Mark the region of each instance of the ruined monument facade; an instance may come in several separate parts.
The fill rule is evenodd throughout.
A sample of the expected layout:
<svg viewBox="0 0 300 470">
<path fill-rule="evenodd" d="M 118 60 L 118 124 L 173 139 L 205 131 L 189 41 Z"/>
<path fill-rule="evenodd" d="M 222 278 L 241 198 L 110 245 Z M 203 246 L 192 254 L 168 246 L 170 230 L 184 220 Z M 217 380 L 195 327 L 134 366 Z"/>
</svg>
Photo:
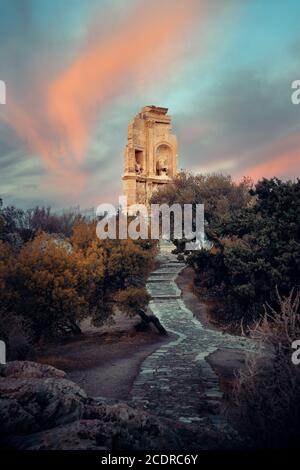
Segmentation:
<svg viewBox="0 0 300 470">
<path fill-rule="evenodd" d="M 167 115 L 168 108 L 152 106 L 145 106 L 128 125 L 128 138 L 125 153 L 124 172 L 123 176 L 124 194 L 127 198 L 128 205 L 137 204 L 144 204 L 149 206 L 149 201 L 152 194 L 159 186 L 168 183 L 177 171 L 177 140 L 175 135 L 171 133 L 171 117 Z"/>
</svg>

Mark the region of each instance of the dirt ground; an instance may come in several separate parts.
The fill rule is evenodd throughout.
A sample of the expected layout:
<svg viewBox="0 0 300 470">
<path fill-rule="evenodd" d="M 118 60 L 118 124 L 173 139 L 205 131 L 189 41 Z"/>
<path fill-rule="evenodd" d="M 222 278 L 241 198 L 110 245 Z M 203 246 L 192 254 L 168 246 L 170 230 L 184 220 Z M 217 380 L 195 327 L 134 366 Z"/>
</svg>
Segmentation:
<svg viewBox="0 0 300 470">
<path fill-rule="evenodd" d="M 140 365 L 143 360 L 163 343 L 172 338 L 160 336 L 154 329 L 144 332 L 136 332 L 135 327 L 138 318 L 127 318 L 121 314 L 115 316 L 115 323 L 98 328 L 93 327 L 87 323 L 83 327 L 83 334 L 75 338 L 66 339 L 56 343 L 46 345 L 38 351 L 37 362 L 47 363 L 67 372 L 69 378 L 80 385 L 90 396 L 117 399 L 127 399 L 133 382 L 139 370 Z"/>
<path fill-rule="evenodd" d="M 171 340 L 173 336 L 162 337 L 154 328 L 144 332 L 137 332 L 135 328 L 138 318 L 129 318 L 120 313 L 115 315 L 115 322 L 98 328 L 93 327 L 87 320 L 82 326 L 83 335 L 44 345 L 37 353 L 36 361 L 46 363 L 65 371 L 70 379 L 80 385 L 90 396 L 117 399 L 127 399 L 135 378 L 144 359 L 164 343 Z M 187 306 L 204 325 L 216 329 L 211 320 L 207 304 L 202 302 L 193 291 L 193 268 L 187 267 L 181 272 L 176 281 L 178 286 L 182 291 L 182 296 Z M 222 368 L 227 361 L 226 351 L 222 351 L 222 355 L 218 354 L 214 357 L 214 368 Z M 238 352 L 235 360 L 231 357 L 229 369 L 240 368 L 242 360 Z"/>
<path fill-rule="evenodd" d="M 194 272 L 192 267 L 186 267 L 179 275 L 176 280 L 177 285 L 181 289 L 182 293 L 182 297 L 185 302 L 186 306 L 192 311 L 194 315 L 204 326 L 208 326 L 213 329 L 216 329 L 216 327 L 213 323 L 209 313 L 209 305 L 207 301 L 203 302 L 198 298 L 193 286 Z"/>
<path fill-rule="evenodd" d="M 236 378 L 237 371 L 241 370 L 245 370 L 247 353 L 239 349 L 230 349 L 222 348 L 215 351 L 207 356 L 206 360 L 214 370 L 219 377 L 221 390 L 226 394 L 231 394 Z M 187 307 L 192 311 L 194 315 L 203 325 L 212 329 L 216 329 L 226 331 L 226 329 L 221 328 L 219 324 L 218 327 L 210 314 L 210 305 L 206 300 L 203 302 L 198 294 L 194 290 L 193 284 L 194 272 L 191 267 L 186 267 L 180 274 L 176 280 L 177 285 L 182 291 L 182 297 L 184 300 Z"/>
</svg>

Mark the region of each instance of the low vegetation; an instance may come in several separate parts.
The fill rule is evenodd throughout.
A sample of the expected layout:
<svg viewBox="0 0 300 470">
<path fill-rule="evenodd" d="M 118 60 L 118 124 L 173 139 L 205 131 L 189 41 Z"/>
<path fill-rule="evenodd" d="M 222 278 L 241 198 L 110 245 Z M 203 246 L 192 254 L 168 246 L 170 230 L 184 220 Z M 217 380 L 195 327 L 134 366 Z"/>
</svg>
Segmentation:
<svg viewBox="0 0 300 470">
<path fill-rule="evenodd" d="M 30 237 L 23 238 L 24 226 L 19 224 L 19 212 L 15 209 L 1 210 L 0 270 L 0 293 L 1 305 L 0 336 L 7 341 L 9 357 L 27 358 L 27 351 L 36 343 L 46 338 L 59 336 L 71 333 L 80 333 L 80 322 L 89 316 L 95 324 L 100 325 L 112 315 L 118 306 L 126 313 L 134 313 L 134 309 L 146 307 L 149 299 L 144 286 L 146 278 L 153 264 L 153 259 L 156 247 L 155 243 L 126 240 L 99 240 L 96 236 L 96 222 L 89 223 L 79 218 L 73 218 L 70 237 L 63 230 L 57 234 L 59 223 L 55 226 L 55 233 L 45 231 L 49 225 L 43 223 L 30 233 Z M 39 213 L 50 215 L 47 211 L 39 210 Z M 8 226 L 15 231 L 9 233 Z M 63 221 L 59 227 L 65 226 Z M 16 342 L 20 344 L 18 348 Z"/>
<path fill-rule="evenodd" d="M 250 192 L 252 199 L 251 203 L 237 211 L 224 214 L 219 224 L 212 229 L 208 227 L 207 233 L 215 245 L 210 251 L 204 250 L 190 255 L 188 260 L 196 272 L 196 282 L 199 287 L 207 290 L 212 289 L 223 301 L 223 310 L 218 312 L 227 322 L 248 324 L 258 319 L 263 311 L 263 306 L 267 301 L 273 308 L 276 304 L 276 287 L 282 295 L 288 295 L 292 288 L 299 286 L 300 272 L 300 181 L 294 182 L 283 182 L 275 178 L 270 180 L 261 180 Z"/>
<path fill-rule="evenodd" d="M 288 296 L 281 298 L 278 293 L 278 305 L 277 310 L 267 307 L 263 317 L 249 332 L 251 336 L 260 342 L 262 347 L 271 348 L 273 355 L 269 361 L 263 361 L 258 357 L 249 359 L 246 366 L 246 370 L 238 374 L 233 398 L 235 409 L 236 418 L 241 431 L 245 435 L 250 438 L 255 448 L 278 448 L 295 447 L 299 444 L 300 432 L 300 367 L 293 363 L 291 345 L 293 341 L 300 338 L 299 293 L 291 292 Z"/>
<path fill-rule="evenodd" d="M 292 341 L 300 339 L 300 303 L 299 290 L 300 268 L 300 180 L 284 182 L 276 178 L 261 180 L 254 186 L 248 178 L 237 184 L 227 175 L 198 175 L 182 172 L 153 195 L 151 203 L 205 204 L 205 230 L 208 243 L 206 248 L 192 252 L 186 252 L 184 240 L 178 241 L 176 251 L 180 257 L 184 256 L 195 271 L 195 290 L 218 301 L 218 311 L 214 312 L 214 318 L 228 328 L 256 339 L 268 353 L 266 361 L 252 355 L 243 371 L 238 375 L 232 400 L 234 407 L 234 419 L 241 431 L 256 448 L 288 447 L 300 441 L 300 368 L 292 362 Z M 152 266 L 157 243 L 147 240 L 99 240 L 96 236 L 95 224 L 76 216 L 54 216 L 49 209 L 38 208 L 32 211 L 21 211 L 15 208 L 0 208 L 0 337 L 7 341 L 10 357 L 21 359 L 30 356 L 34 344 L 46 338 L 80 331 L 81 320 L 90 316 L 95 324 L 100 324 L 113 315 L 116 308 L 129 315 L 138 313 L 144 323 L 155 320 L 144 316 L 144 309 L 150 299 L 144 285 Z"/>
<path fill-rule="evenodd" d="M 240 333 L 245 333 L 259 342 L 266 356 L 256 355 L 249 356 L 245 369 L 238 374 L 233 397 L 235 423 L 254 448 L 278 448 L 295 447 L 300 441 L 300 367 L 292 362 L 292 342 L 300 339 L 299 283 L 300 275 L 300 180 L 283 182 L 276 178 L 260 180 L 254 187 L 247 179 L 236 185 L 230 178 L 221 175 L 199 176 L 181 173 L 172 183 L 155 195 L 155 203 L 203 203 L 205 207 L 206 237 L 211 242 L 206 249 L 192 252 L 186 252 L 184 240 L 177 242 L 177 253 L 184 254 L 195 272 L 195 288 L 202 298 L 211 297 L 217 306 L 213 314 L 214 319 L 225 328 Z"/>
<path fill-rule="evenodd" d="M 172 183 L 156 193 L 154 198 L 156 203 L 204 204 L 205 208 L 206 237 L 212 244 L 211 248 L 188 253 L 188 263 L 195 269 L 195 286 L 202 294 L 211 296 L 219 300 L 218 319 L 222 322 L 240 328 L 241 323 L 245 325 L 257 320 L 263 312 L 263 305 L 267 302 L 274 307 L 276 303 L 276 286 L 282 295 L 288 295 L 292 288 L 299 286 L 300 272 L 300 180 L 283 182 L 276 178 L 260 180 L 254 187 L 249 180 L 245 179 L 240 183 L 234 183 L 231 178 L 220 175 L 193 175 L 181 172 Z M 177 252 L 184 251 L 184 243 L 179 243 Z"/>
</svg>

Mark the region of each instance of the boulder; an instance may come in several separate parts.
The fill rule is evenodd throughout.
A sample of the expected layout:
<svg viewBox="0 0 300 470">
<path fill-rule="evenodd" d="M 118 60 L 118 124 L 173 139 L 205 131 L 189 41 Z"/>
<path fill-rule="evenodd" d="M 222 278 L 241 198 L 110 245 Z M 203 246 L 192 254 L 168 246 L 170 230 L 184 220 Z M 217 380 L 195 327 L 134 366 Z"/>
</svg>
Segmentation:
<svg viewBox="0 0 300 470">
<path fill-rule="evenodd" d="M 126 403 L 112 403 L 104 399 L 96 399 L 88 398 L 83 390 L 76 384 L 66 379 L 64 373 L 51 367 L 26 361 L 22 362 L 15 361 L 2 367 L 0 375 L 0 449 L 57 450 L 127 450 L 153 450 L 184 451 L 188 448 L 195 449 L 231 448 L 232 441 L 207 423 L 200 426 L 182 424 L 175 421 L 157 417 L 141 409 L 133 407 Z"/>
<path fill-rule="evenodd" d="M 134 408 L 125 403 L 121 403 L 110 405 L 97 403 L 97 400 L 90 400 L 90 403 L 86 404 L 83 418 L 90 420 L 99 420 L 102 424 L 101 436 L 106 436 L 106 440 L 100 443 L 111 449 L 115 448 L 122 449 L 144 450 L 145 449 L 154 450 L 167 448 L 171 450 L 182 449 L 178 430 L 175 431 L 174 422 L 171 424 L 145 411 L 138 408 Z"/>
<path fill-rule="evenodd" d="M 184 450 L 184 445 L 181 441 L 179 434 L 157 418 L 142 411 L 135 410 L 125 404 L 111 406 L 103 405 L 97 411 L 97 406 L 93 407 L 93 411 L 88 410 L 87 416 L 98 415 L 98 419 L 88 418 L 79 420 L 69 424 L 24 436 L 11 436 L 1 441 L 1 447 L 5 449 L 24 450 L 114 450 L 157 450 L 161 449 L 176 450 Z"/>
<path fill-rule="evenodd" d="M 65 379 L 49 378 L 2 378 L 0 380 L 0 433 L 6 433 L 33 432 L 39 430 L 46 429 L 80 419 L 83 413 L 86 396 L 85 392 L 77 385 Z M 6 410 L 7 406 L 10 410 L 9 415 Z"/>
<path fill-rule="evenodd" d="M 66 379 L 64 373 L 52 367 L 27 361 L 22 362 L 14 361 L 1 367 L 0 378 L 0 448 L 5 449 L 132 449 L 157 449 L 161 448 L 180 449 L 180 436 L 172 428 L 158 418 L 153 416 L 142 410 L 133 408 L 125 403 L 111 403 L 106 400 L 88 398 L 83 390 L 76 384 Z"/>
</svg>

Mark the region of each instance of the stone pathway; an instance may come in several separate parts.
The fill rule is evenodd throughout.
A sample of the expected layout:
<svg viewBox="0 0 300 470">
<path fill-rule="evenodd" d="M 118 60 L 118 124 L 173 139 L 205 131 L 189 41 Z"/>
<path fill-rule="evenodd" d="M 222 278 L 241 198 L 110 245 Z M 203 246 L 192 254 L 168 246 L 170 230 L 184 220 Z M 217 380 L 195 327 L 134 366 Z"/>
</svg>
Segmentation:
<svg viewBox="0 0 300 470">
<path fill-rule="evenodd" d="M 186 306 L 181 298 L 181 290 L 176 286 L 175 279 L 186 264 L 177 261 L 177 257 L 169 252 L 168 246 L 162 247 L 159 255 L 160 267 L 152 273 L 147 282 L 147 288 L 152 298 L 149 307 L 168 331 L 173 334 L 174 339 L 158 349 L 144 360 L 139 374 L 134 382 L 131 394 L 131 398 L 134 403 L 160 416 L 171 417 L 185 423 L 210 423 L 215 426 L 222 427 L 227 423 L 220 413 L 220 405 L 222 398 L 222 394 L 217 376 L 205 359 L 209 354 L 219 348 L 235 348 L 253 351 L 256 347 L 249 339 L 233 336 L 204 327 Z"/>
</svg>

